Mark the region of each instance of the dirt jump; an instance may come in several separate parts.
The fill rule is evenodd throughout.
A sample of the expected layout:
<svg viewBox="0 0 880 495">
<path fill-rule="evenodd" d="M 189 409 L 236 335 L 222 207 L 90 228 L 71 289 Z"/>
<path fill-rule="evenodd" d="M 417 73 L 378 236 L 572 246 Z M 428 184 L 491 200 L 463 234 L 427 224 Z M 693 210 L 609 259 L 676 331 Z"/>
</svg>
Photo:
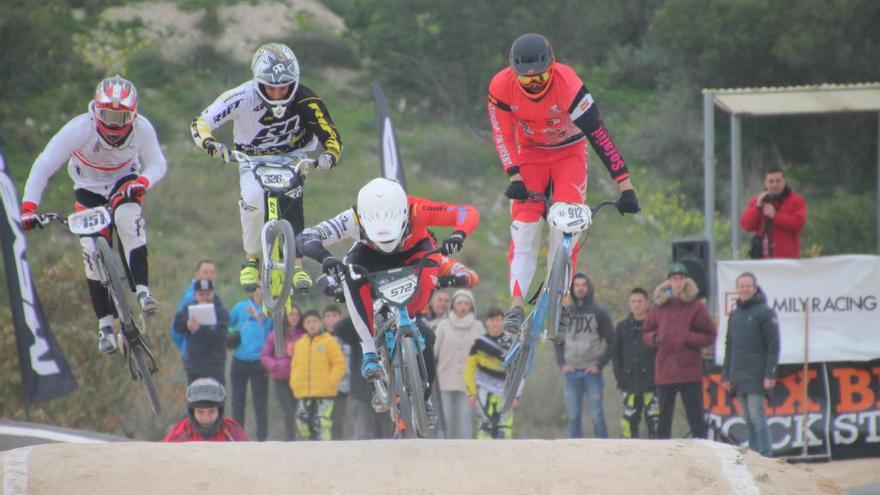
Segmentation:
<svg viewBox="0 0 880 495">
<path fill-rule="evenodd" d="M 838 485 L 820 475 L 725 444 L 696 440 L 643 441 L 629 440 L 395 441 L 353 442 L 188 443 L 184 444 L 139 443 L 51 444 L 26 447 L 0 453 L 0 495 L 23 494 L 181 494 L 257 494 L 262 493 L 383 494 L 405 493 L 420 494 L 578 494 L 582 493 L 621 494 L 844 494 Z"/>
</svg>

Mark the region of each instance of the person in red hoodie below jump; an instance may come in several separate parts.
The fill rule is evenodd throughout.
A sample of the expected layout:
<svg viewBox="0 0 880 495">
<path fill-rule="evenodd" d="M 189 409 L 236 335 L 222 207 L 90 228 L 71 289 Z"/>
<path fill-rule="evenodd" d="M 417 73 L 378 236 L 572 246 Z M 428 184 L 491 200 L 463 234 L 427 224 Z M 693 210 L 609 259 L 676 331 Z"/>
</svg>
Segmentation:
<svg viewBox="0 0 880 495">
<path fill-rule="evenodd" d="M 629 171 L 600 116 L 598 108 L 586 86 L 571 67 L 556 61 L 550 42 L 540 34 L 528 33 L 517 38 L 512 45 L 509 58 L 510 66 L 497 73 L 489 84 L 488 113 L 497 152 L 510 182 L 504 194 L 512 200 L 511 242 L 509 251 L 511 308 L 505 316 L 505 330 L 515 333 L 524 319 L 523 302 L 537 265 L 538 243 L 544 206 L 542 202 L 529 201 L 529 191 L 545 193 L 555 202 L 583 203 L 585 199 L 587 170 L 586 139 L 590 142 L 621 191 L 618 207 L 619 213 L 638 213 L 640 209 Z"/>
<path fill-rule="evenodd" d="M 184 442 L 207 441 L 215 442 L 236 441 L 250 441 L 249 437 L 240 425 L 233 419 L 224 417 L 224 409 L 226 396 L 224 387 L 213 378 L 199 378 L 187 387 L 186 394 L 187 408 L 187 417 L 181 420 L 170 429 L 163 442 Z"/>
</svg>

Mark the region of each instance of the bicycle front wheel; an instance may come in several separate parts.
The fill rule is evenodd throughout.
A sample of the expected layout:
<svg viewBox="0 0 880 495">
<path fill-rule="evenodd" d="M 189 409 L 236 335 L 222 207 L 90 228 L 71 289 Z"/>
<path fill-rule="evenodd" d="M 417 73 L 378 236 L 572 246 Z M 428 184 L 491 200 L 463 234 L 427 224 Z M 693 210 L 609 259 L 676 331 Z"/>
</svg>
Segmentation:
<svg viewBox="0 0 880 495">
<path fill-rule="evenodd" d="M 261 272 L 261 282 L 264 304 L 270 313 L 274 312 L 282 307 L 292 288 L 292 277 L 294 269 L 295 249 L 295 237 L 292 226 L 285 220 L 271 220 L 264 225 L 262 233 L 262 242 L 263 260 Z"/>
<path fill-rule="evenodd" d="M 96 248 L 105 272 L 105 283 L 118 314 L 119 319 L 125 324 L 134 324 L 131 311 L 127 297 L 129 284 L 122 268 L 114 252 L 106 239 L 102 236 L 98 236 L 95 240 Z"/>
<path fill-rule="evenodd" d="M 514 401 L 517 397 L 520 388 L 525 376 L 531 356 L 534 351 L 534 343 L 527 335 L 524 340 L 520 340 L 516 349 L 512 346 L 511 349 L 515 349 L 516 354 L 508 365 L 506 370 L 502 404 L 502 412 L 507 413 L 512 407 Z M 514 342 L 514 346 L 518 344 Z"/>
<path fill-rule="evenodd" d="M 399 353 L 401 358 L 403 385 L 400 403 L 401 414 L 407 430 L 412 437 L 425 438 L 428 434 L 428 423 L 425 399 L 425 390 L 424 379 L 421 372 L 422 367 L 419 362 L 420 354 L 415 340 L 409 336 L 403 336 L 400 341 Z"/>
<path fill-rule="evenodd" d="M 568 255 L 560 245 L 556 251 L 549 276 L 548 281 L 548 296 L 547 337 L 554 341 L 557 339 L 560 318 L 562 313 L 563 298 L 565 294 L 570 278 L 570 260 Z"/>
<path fill-rule="evenodd" d="M 154 414 L 159 415 L 161 412 L 161 406 L 155 382 L 153 378 L 153 372 L 155 371 L 151 365 L 153 359 L 148 360 L 146 350 L 140 343 L 131 346 L 131 349 L 139 377 L 147 394 L 149 405 Z"/>
</svg>

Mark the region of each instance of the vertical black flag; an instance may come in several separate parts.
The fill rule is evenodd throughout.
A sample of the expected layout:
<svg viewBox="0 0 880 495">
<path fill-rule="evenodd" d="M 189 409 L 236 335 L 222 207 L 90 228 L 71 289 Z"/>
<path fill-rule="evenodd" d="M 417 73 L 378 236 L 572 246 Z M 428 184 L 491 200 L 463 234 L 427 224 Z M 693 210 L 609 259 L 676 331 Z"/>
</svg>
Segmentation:
<svg viewBox="0 0 880 495">
<path fill-rule="evenodd" d="M 397 180 L 404 189 L 406 189 L 403 167 L 399 155 L 399 149 L 391 120 L 389 108 L 383 91 L 379 83 L 374 81 L 371 85 L 376 105 L 377 126 L 379 138 L 379 148 L 381 163 L 381 172 L 383 177 Z"/>
<path fill-rule="evenodd" d="M 31 404 L 49 400 L 63 396 L 76 388 L 77 383 L 61 350 L 52 334 L 35 289 L 26 257 L 26 240 L 20 224 L 20 215 L 16 191 L 0 150 L 0 244 L 2 244 L 3 262 L 18 351 L 20 370 L 26 403 Z"/>
</svg>

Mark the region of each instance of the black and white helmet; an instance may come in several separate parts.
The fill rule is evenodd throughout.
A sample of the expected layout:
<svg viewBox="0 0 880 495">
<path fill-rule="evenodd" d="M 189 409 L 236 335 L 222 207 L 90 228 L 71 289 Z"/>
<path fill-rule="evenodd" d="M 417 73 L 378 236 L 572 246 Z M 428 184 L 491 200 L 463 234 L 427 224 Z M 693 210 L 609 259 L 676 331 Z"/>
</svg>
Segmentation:
<svg viewBox="0 0 880 495">
<path fill-rule="evenodd" d="M 272 110 L 274 115 L 279 119 L 284 113 L 287 105 L 293 98 L 299 85 L 300 75 L 300 68 L 296 57 L 292 50 L 286 45 L 281 43 L 268 43 L 261 46 L 256 50 L 251 63 L 251 67 L 254 80 L 257 85 L 259 95 Z M 282 99 L 272 99 L 266 92 L 266 86 L 277 87 L 288 87 Z"/>
</svg>

